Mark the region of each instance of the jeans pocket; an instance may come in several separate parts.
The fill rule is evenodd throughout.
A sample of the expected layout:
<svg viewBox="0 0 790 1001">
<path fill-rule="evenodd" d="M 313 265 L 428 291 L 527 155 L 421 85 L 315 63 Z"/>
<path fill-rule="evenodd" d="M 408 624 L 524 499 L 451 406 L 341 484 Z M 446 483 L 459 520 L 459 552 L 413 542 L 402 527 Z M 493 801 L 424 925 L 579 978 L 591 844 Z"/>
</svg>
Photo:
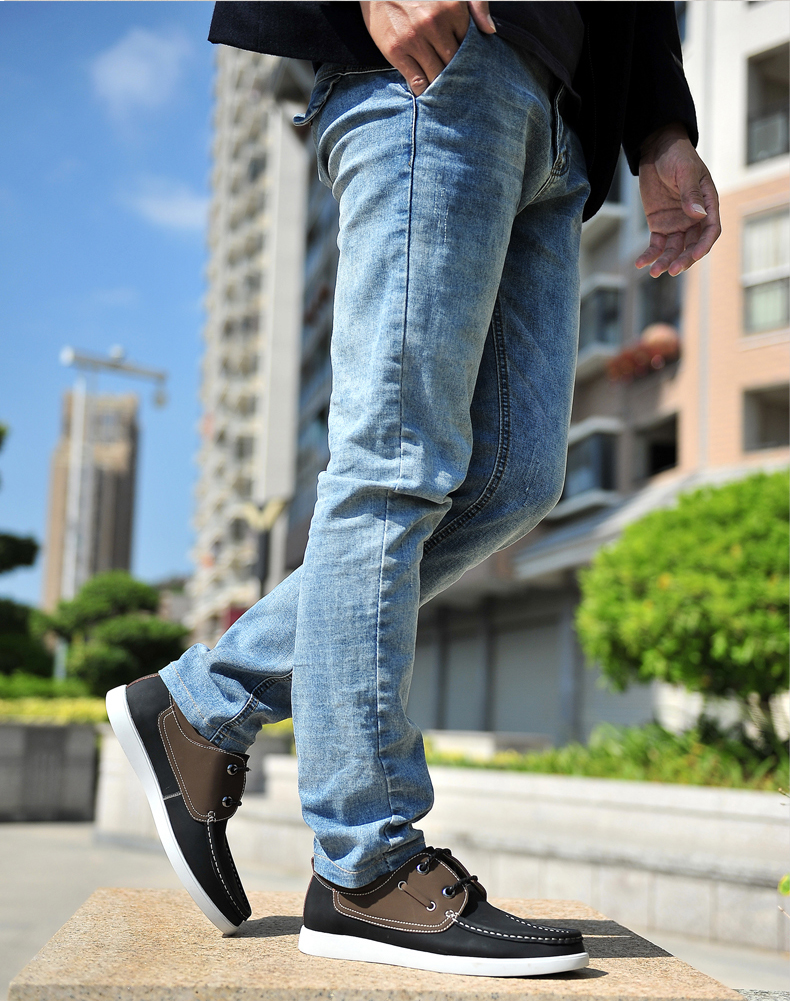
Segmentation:
<svg viewBox="0 0 790 1001">
<path fill-rule="evenodd" d="M 480 33 L 471 17 L 470 18 L 469 25 L 463 40 L 451 59 L 437 76 L 415 100 L 419 101 L 430 96 L 452 77 L 454 71 L 458 70 L 465 59 L 469 50 L 474 46 Z M 400 75 L 400 83 L 410 96 L 414 97 L 413 93 L 405 79 Z"/>
<path fill-rule="evenodd" d="M 551 178 L 556 178 L 564 175 L 570 167 L 570 159 L 568 151 L 567 131 L 562 112 L 562 108 L 566 93 L 566 84 L 560 83 L 552 102 L 552 157 L 553 163 L 550 174 Z"/>
<path fill-rule="evenodd" d="M 293 123 L 299 127 L 308 125 L 316 118 L 323 109 L 336 84 L 341 78 L 381 72 L 386 71 L 386 67 L 358 67 L 336 64 L 324 64 L 319 69 L 317 73 L 306 111 L 301 115 L 294 116 Z"/>
</svg>

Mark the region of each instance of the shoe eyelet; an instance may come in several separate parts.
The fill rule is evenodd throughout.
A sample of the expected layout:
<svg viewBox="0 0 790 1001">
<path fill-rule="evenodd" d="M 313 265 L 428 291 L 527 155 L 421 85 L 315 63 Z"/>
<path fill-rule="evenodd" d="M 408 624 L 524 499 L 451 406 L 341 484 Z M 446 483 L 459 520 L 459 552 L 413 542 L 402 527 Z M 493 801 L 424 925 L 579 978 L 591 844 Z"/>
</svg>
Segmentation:
<svg viewBox="0 0 790 1001">
<path fill-rule="evenodd" d="M 239 767 L 236 763 L 232 763 L 227 766 L 226 770 L 229 775 L 234 775 L 238 773 Z"/>
<path fill-rule="evenodd" d="M 416 871 L 421 874 L 427 874 L 429 871 L 429 863 L 427 859 L 417 864 Z"/>
<path fill-rule="evenodd" d="M 445 897 L 449 898 L 453 898 L 455 896 L 455 892 L 452 886 L 447 886 L 443 888 L 442 893 Z"/>
<path fill-rule="evenodd" d="M 429 912 L 433 912 L 436 908 L 436 903 L 433 901 L 431 901 L 430 906 L 427 906 L 426 909 Z"/>
<path fill-rule="evenodd" d="M 404 890 L 406 883 L 403 879 L 402 881 L 401 881 L 397 884 L 397 888 L 400 890 Z"/>
<path fill-rule="evenodd" d="M 221 799 L 222 806 L 228 809 L 234 805 L 234 801 L 231 796 L 226 796 Z"/>
</svg>

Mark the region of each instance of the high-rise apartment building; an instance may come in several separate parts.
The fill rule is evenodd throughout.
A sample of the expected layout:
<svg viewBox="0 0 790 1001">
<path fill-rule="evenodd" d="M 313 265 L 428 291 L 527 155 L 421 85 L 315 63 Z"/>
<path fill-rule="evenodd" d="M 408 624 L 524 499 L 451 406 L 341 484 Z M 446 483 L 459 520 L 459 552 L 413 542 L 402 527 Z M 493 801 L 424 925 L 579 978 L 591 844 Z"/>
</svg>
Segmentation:
<svg viewBox="0 0 790 1001">
<path fill-rule="evenodd" d="M 225 628 L 260 597 L 261 587 L 268 589 L 284 576 L 288 505 L 294 493 L 308 158 L 304 136 L 293 127 L 291 97 L 309 90 L 312 73 L 299 64 L 219 45 L 217 62 L 207 306 L 201 389 L 202 417 L 195 519 L 197 534 L 193 555 L 196 568 L 190 584 L 190 622 L 196 639 L 212 645 Z M 269 520 L 278 515 L 270 527 L 266 521 L 267 570 L 261 567 L 262 515 Z"/>
<path fill-rule="evenodd" d="M 595 673 L 586 669 L 574 635 L 573 616 L 578 599 L 577 573 L 602 545 L 617 538 L 624 525 L 656 507 L 670 504 L 680 491 L 789 464 L 788 429 L 790 230 L 788 226 L 788 48 L 790 4 L 784 0 L 762 3 L 699 1 L 676 5 L 684 41 L 685 65 L 697 106 L 702 152 L 721 194 L 723 233 L 711 256 L 680 278 L 651 278 L 632 264 L 649 240 L 636 184 L 623 164 L 604 208 L 583 229 L 580 343 L 564 493 L 555 510 L 525 540 L 485 562 L 424 608 L 409 713 L 423 727 L 527 732 L 555 743 L 586 736 L 598 720 L 636 724 L 657 714 L 670 723 L 671 691 L 656 685 L 616 695 L 599 688 Z"/>
<path fill-rule="evenodd" d="M 112 569 L 130 569 L 135 492 L 138 428 L 137 419 L 138 401 L 135 395 L 89 394 L 82 386 L 64 396 L 61 436 L 52 457 L 50 483 L 49 508 L 42 603 L 45 610 L 52 610 L 61 598 L 72 598 L 83 583 L 96 573 Z"/>
</svg>

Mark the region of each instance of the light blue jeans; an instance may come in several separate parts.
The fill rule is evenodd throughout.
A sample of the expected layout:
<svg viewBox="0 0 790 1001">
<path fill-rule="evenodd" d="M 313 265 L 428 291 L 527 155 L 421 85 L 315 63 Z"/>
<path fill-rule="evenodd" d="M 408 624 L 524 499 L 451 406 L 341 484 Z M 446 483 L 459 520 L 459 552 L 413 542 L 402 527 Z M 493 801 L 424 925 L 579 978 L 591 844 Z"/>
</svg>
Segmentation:
<svg viewBox="0 0 790 1001">
<path fill-rule="evenodd" d="M 329 417 L 330 465 L 319 478 L 318 497 L 303 565 L 235 623 L 212 650 L 197 644 L 161 674 L 186 718 L 208 739 L 227 750 L 246 750 L 262 725 L 293 716 L 303 817 L 315 833 L 315 868 L 324 878 L 354 888 L 396 868 L 424 845 L 415 823 L 431 808 L 433 795 L 420 732 L 406 715 L 419 607 L 481 561 L 529 532 L 556 503 L 563 485 L 578 328 L 578 264 L 581 215 L 588 188 L 580 143 L 559 114 L 560 95 L 548 70 L 498 37 L 483 35 L 472 25 L 454 59 L 420 97 L 414 98 L 398 72 L 323 65 L 304 122 L 312 121 L 321 178 L 331 187 L 340 207 L 339 260 L 332 345 L 333 386 Z"/>
</svg>

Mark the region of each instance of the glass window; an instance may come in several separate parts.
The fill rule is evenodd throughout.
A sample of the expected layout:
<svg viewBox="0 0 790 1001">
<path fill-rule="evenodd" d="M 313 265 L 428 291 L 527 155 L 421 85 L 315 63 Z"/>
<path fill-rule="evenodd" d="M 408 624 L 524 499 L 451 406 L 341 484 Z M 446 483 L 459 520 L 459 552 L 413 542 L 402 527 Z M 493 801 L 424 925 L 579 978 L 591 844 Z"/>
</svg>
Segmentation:
<svg viewBox="0 0 790 1001">
<path fill-rule="evenodd" d="M 599 288 L 584 297 L 581 304 L 579 346 L 580 351 L 592 344 L 601 344 L 619 346 L 622 340 L 621 317 L 621 293 L 619 289 L 611 289 Z"/>
<path fill-rule="evenodd" d="M 790 58 L 790 46 L 785 45 L 751 58 L 748 64 L 748 111 L 747 134 L 747 163 L 752 164 L 787 153 L 790 147 L 788 140 L 788 112 L 790 105 L 790 71 L 788 65 Z"/>
<path fill-rule="evenodd" d="M 639 286 L 639 330 L 640 334 L 647 327 L 656 323 L 665 323 L 677 328 L 680 326 L 681 306 L 681 279 L 665 273 L 659 277 L 642 279 Z"/>
<path fill-rule="evenodd" d="M 615 490 L 615 461 L 616 435 L 597 432 L 569 446 L 565 484 L 562 499 L 566 500 L 592 490 Z"/>
<path fill-rule="evenodd" d="M 746 333 L 757 333 L 784 328 L 790 321 L 790 217 L 784 208 L 780 211 L 747 220 L 744 227 L 743 241 L 744 328 Z"/>
<path fill-rule="evenodd" d="M 752 451 L 769 448 L 786 447 L 790 442 L 790 388 L 786 385 L 747 391 L 744 395 L 743 425 L 744 437 L 744 451 Z"/>
</svg>

